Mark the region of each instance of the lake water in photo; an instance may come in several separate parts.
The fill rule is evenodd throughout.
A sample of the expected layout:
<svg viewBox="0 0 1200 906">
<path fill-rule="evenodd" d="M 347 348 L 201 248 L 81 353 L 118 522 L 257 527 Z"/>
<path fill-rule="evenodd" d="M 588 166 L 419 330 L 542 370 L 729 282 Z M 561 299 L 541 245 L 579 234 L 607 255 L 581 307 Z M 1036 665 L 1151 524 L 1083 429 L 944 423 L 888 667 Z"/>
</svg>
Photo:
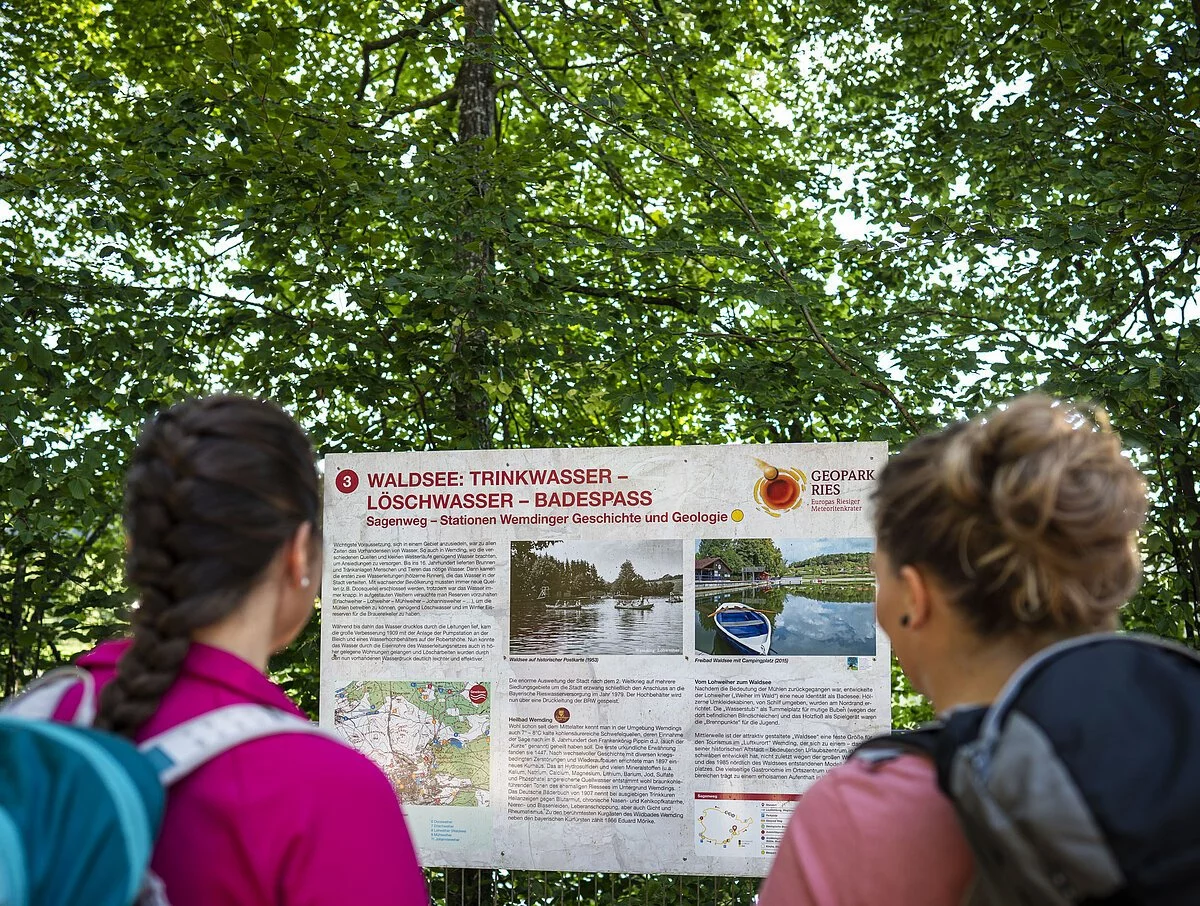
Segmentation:
<svg viewBox="0 0 1200 906">
<path fill-rule="evenodd" d="M 770 589 L 745 589 L 697 597 L 695 608 L 696 651 L 706 654 L 741 656 L 718 632 L 712 616 L 720 602 L 741 602 L 763 612 L 772 624 L 771 656 L 876 656 L 876 631 L 872 584 L 837 585 L 790 584 L 785 580 Z"/>
<path fill-rule="evenodd" d="M 684 602 L 668 603 L 664 597 L 647 597 L 655 603 L 651 610 L 617 610 L 614 598 L 602 597 L 578 609 L 555 610 L 536 602 L 513 603 L 510 614 L 510 654 L 527 655 L 612 655 L 635 654 L 682 654 Z"/>
</svg>

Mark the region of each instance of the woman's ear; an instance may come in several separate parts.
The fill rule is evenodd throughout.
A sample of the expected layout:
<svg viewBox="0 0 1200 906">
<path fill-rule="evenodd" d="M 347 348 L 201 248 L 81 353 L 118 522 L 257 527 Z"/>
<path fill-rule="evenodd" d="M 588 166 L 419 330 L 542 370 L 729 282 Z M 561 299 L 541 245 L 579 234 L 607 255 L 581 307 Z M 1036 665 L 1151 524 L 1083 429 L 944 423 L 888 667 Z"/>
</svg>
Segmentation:
<svg viewBox="0 0 1200 906">
<path fill-rule="evenodd" d="M 910 564 L 901 567 L 898 574 L 905 591 L 907 602 L 906 612 L 908 619 L 907 628 L 919 629 L 928 623 L 932 608 L 932 596 L 936 593 L 926 575 L 919 567 Z"/>
<path fill-rule="evenodd" d="M 314 608 L 314 600 L 320 580 L 321 559 L 319 546 L 314 543 L 312 522 L 305 522 L 296 531 L 283 550 L 281 585 L 275 612 L 271 651 L 276 652 L 290 644 L 300 633 L 310 618 Z"/>
<path fill-rule="evenodd" d="M 312 574 L 317 567 L 313 553 L 313 524 L 306 521 L 299 526 L 287 545 L 284 568 L 286 581 L 293 587 L 310 588 L 320 578 Z"/>
</svg>

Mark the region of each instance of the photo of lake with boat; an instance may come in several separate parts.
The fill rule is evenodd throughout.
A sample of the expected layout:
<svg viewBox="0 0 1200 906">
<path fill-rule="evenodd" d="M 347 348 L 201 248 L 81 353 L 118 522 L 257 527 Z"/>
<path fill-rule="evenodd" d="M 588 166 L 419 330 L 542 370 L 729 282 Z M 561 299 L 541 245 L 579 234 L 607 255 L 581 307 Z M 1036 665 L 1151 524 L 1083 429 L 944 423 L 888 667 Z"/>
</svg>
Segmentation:
<svg viewBox="0 0 1200 906">
<path fill-rule="evenodd" d="M 604 655 L 681 654 L 683 650 L 683 588 L 684 542 L 680 540 L 649 540 L 641 541 L 515 541 L 510 543 L 510 594 L 509 653 L 516 655 Z"/>
<path fill-rule="evenodd" d="M 705 539 L 696 543 L 695 570 L 695 645 L 698 653 L 722 656 L 814 656 L 855 657 L 876 655 L 876 627 L 874 605 L 874 581 L 870 566 L 872 538 L 824 538 L 820 539 Z"/>
</svg>

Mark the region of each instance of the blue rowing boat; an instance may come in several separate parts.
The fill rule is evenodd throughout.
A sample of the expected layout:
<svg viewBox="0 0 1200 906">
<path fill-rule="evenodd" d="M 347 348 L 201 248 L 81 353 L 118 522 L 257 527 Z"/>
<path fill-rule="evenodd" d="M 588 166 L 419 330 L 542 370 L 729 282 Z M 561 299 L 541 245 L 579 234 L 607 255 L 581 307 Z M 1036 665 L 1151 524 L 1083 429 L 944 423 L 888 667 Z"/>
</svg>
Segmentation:
<svg viewBox="0 0 1200 906">
<path fill-rule="evenodd" d="M 766 615 L 744 604 L 730 602 L 719 605 L 713 615 L 717 629 L 729 644 L 741 654 L 764 655 L 769 653 L 771 641 L 771 624 Z"/>
</svg>

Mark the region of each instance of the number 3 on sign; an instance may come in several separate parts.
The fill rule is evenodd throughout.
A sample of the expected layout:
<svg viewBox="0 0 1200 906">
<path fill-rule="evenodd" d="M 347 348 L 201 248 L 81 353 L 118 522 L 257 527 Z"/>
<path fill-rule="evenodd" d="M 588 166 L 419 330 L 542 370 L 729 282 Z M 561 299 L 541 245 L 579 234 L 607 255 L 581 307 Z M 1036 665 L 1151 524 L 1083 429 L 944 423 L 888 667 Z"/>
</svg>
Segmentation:
<svg viewBox="0 0 1200 906">
<path fill-rule="evenodd" d="M 358 487 L 359 481 L 357 473 L 350 469 L 344 469 L 338 473 L 335 480 L 335 484 L 339 491 L 343 493 L 351 493 Z"/>
</svg>

